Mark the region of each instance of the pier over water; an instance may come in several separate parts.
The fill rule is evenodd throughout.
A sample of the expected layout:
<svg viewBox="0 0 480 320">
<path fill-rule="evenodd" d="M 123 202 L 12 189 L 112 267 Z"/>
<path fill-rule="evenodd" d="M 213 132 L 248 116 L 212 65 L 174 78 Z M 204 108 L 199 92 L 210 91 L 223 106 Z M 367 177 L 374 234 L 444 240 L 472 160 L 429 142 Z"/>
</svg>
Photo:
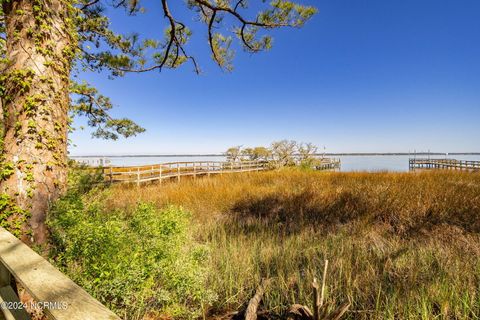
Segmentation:
<svg viewBox="0 0 480 320">
<path fill-rule="evenodd" d="M 438 169 L 455 170 L 459 170 L 480 171 L 480 161 L 463 160 L 449 159 L 437 159 L 417 158 L 409 159 L 409 170 L 424 169 Z"/>
</svg>

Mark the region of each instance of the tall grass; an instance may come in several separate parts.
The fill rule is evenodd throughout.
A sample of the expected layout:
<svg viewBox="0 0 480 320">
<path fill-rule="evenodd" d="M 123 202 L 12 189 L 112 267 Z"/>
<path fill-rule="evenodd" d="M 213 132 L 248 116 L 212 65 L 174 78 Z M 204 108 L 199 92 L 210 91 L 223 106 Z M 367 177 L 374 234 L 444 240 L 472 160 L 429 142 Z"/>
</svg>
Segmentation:
<svg viewBox="0 0 480 320">
<path fill-rule="evenodd" d="M 396 173 L 333 173 L 292 170 L 282 170 L 262 173 L 231 174 L 206 179 L 184 180 L 179 183 L 154 184 L 140 188 L 121 186 L 113 187 L 104 200 L 104 206 L 110 210 L 131 210 L 139 201 L 151 203 L 160 208 L 170 205 L 180 205 L 193 214 L 191 227 L 197 240 L 211 248 L 208 263 L 207 287 L 216 293 L 218 298 L 210 306 L 209 314 L 220 314 L 241 308 L 249 299 L 262 278 L 274 279 L 265 297 L 263 307 L 274 315 L 282 315 L 292 303 L 310 304 L 311 299 L 311 284 L 313 277 L 321 278 L 324 259 L 329 259 L 330 263 L 326 302 L 333 308 L 346 300 L 351 301 L 352 307 L 347 317 L 358 319 L 423 319 L 442 318 L 457 319 L 478 318 L 480 314 L 480 174 L 452 172 Z"/>
</svg>

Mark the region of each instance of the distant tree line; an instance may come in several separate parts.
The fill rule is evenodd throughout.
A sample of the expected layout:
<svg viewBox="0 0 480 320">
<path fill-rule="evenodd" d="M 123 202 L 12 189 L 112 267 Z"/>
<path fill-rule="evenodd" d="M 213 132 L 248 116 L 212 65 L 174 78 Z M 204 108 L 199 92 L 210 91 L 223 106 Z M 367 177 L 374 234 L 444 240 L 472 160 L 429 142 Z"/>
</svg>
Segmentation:
<svg viewBox="0 0 480 320">
<path fill-rule="evenodd" d="M 311 143 L 303 143 L 292 140 L 283 140 L 274 142 L 268 147 L 259 146 L 251 148 L 252 147 L 235 146 L 228 149 L 224 154 L 229 162 L 250 161 L 267 161 L 278 167 L 301 165 L 310 166 L 314 164 L 316 160 L 315 156 L 318 150 L 318 147 Z"/>
</svg>

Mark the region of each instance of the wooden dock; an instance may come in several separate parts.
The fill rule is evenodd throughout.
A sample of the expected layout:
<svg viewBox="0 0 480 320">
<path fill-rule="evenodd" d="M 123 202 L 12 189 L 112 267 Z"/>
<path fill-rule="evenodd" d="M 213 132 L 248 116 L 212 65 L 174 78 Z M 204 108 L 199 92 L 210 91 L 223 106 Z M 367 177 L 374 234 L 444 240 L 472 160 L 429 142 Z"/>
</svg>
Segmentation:
<svg viewBox="0 0 480 320">
<path fill-rule="evenodd" d="M 199 176 L 208 176 L 216 174 L 221 174 L 245 172 L 251 172 L 269 170 L 275 168 L 267 161 L 238 161 L 234 162 L 216 161 L 194 161 L 190 162 L 175 162 L 138 166 L 118 166 L 96 167 L 100 169 L 106 183 L 134 183 L 138 185 L 148 182 L 168 180 L 175 180 L 179 181 L 183 177 L 190 177 L 194 179 Z M 340 168 L 340 159 L 328 158 L 322 158 L 313 166 L 317 170 L 328 170 Z"/>
<path fill-rule="evenodd" d="M 322 158 L 317 160 L 319 161 L 316 164 L 315 162 L 314 169 L 317 170 L 331 170 L 340 169 L 341 163 L 340 159 L 338 158 Z"/>
<path fill-rule="evenodd" d="M 451 159 L 438 159 L 416 158 L 410 159 L 409 160 L 409 170 L 426 169 L 434 169 L 457 170 L 480 171 L 480 161 L 461 160 Z"/>
<path fill-rule="evenodd" d="M 101 168 L 105 181 L 109 183 L 135 183 L 139 185 L 146 182 L 168 180 L 175 179 L 179 181 L 182 177 L 191 177 L 195 179 L 198 176 L 208 176 L 215 174 L 246 172 L 261 171 L 269 169 L 268 162 L 264 161 L 244 161 L 232 162 L 210 161 L 195 161 L 191 162 L 174 162 L 151 165 L 118 167 L 113 166 Z"/>
</svg>

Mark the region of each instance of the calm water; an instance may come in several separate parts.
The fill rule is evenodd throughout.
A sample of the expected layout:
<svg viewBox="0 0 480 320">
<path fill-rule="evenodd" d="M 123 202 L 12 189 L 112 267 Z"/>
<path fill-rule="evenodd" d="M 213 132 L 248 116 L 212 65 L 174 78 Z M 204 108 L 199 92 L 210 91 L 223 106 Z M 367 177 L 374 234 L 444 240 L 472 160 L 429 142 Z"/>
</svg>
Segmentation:
<svg viewBox="0 0 480 320">
<path fill-rule="evenodd" d="M 338 156 L 341 160 L 341 171 L 409 171 L 409 158 L 413 158 L 413 156 L 404 155 L 400 156 L 386 155 L 388 156 Z M 480 155 L 455 155 L 447 157 L 459 160 L 480 160 Z M 446 156 L 435 156 L 431 155 L 430 158 L 435 159 L 442 159 Z M 427 156 L 417 156 L 417 158 L 427 158 Z"/>
<path fill-rule="evenodd" d="M 404 155 L 400 156 L 386 155 L 388 156 L 334 156 L 341 159 L 341 171 L 369 171 L 373 172 L 378 171 L 408 171 L 408 159 L 413 156 Z M 130 166 L 155 164 L 168 162 L 191 161 L 223 161 L 226 159 L 222 156 L 156 156 L 154 157 L 106 157 L 110 164 L 116 166 Z M 480 161 L 480 155 L 454 155 L 447 157 L 459 160 L 476 160 Z M 73 157 L 75 160 L 88 162 L 97 165 L 100 158 L 91 158 Z M 445 158 L 445 156 L 432 156 L 429 158 Z M 425 158 L 428 156 L 416 156 L 419 158 Z"/>
</svg>

